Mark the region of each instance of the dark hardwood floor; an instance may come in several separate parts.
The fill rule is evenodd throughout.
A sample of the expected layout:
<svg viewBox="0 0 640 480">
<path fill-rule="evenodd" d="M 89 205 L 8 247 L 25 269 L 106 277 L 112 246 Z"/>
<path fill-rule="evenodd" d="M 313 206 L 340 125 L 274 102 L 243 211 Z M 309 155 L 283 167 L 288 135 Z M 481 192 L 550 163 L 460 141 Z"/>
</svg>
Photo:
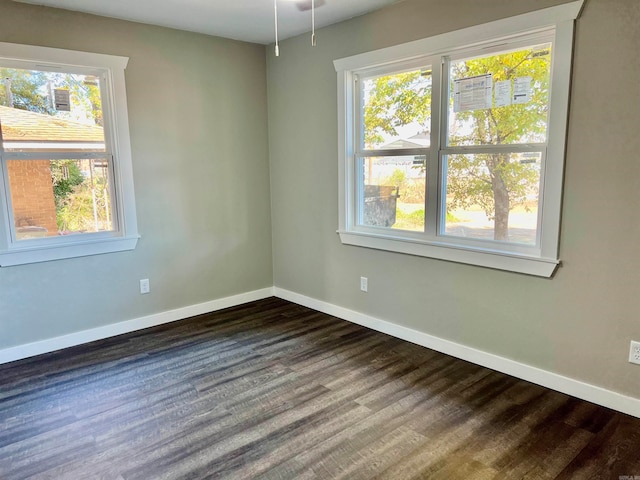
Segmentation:
<svg viewBox="0 0 640 480">
<path fill-rule="evenodd" d="M 398 480 L 419 478 L 454 480 L 485 479 L 621 479 L 640 477 L 640 420 L 396 339 L 278 299 L 267 299 L 200 317 L 0 366 L 0 479 L 146 480 L 165 479 L 351 479 L 380 478 Z"/>
</svg>

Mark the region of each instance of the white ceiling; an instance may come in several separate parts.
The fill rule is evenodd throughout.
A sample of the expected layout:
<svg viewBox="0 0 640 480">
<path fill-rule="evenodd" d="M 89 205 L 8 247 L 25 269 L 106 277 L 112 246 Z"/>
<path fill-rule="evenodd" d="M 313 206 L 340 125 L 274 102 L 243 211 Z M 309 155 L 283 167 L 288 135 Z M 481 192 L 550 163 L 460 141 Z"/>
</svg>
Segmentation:
<svg viewBox="0 0 640 480">
<path fill-rule="evenodd" d="M 274 43 L 274 0 L 14 0 L 21 2 L 48 6 L 163 26 L 263 44 Z M 329 25 L 396 3 L 402 0 L 324 0 L 324 5 L 316 8 L 316 28 Z M 311 10 L 300 11 L 295 2 L 310 4 L 310 0 L 278 0 L 278 27 L 280 40 L 311 31 Z"/>
</svg>

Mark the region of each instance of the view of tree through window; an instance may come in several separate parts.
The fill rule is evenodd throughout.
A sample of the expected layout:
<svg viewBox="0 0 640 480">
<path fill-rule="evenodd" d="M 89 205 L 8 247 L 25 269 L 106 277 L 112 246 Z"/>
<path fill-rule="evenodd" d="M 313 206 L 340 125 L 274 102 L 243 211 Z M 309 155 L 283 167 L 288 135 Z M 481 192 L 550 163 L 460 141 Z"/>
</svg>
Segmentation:
<svg viewBox="0 0 640 480">
<path fill-rule="evenodd" d="M 16 240 L 113 230 L 113 218 L 110 185 L 110 156 L 106 155 L 100 82 L 98 76 L 14 68 L 0 68 L 0 123 L 2 135 L 2 150 L 8 154 L 7 166 L 9 189 Z"/>
<path fill-rule="evenodd" d="M 426 154 L 430 141 L 429 131 L 431 120 L 431 72 L 429 68 L 363 79 L 363 149 L 375 151 L 376 155 L 361 157 L 363 175 L 362 196 L 362 225 L 380 226 L 406 230 L 423 230 L 425 222 Z M 412 150 L 413 154 L 405 154 L 404 150 Z"/>
<path fill-rule="evenodd" d="M 551 51 L 550 43 L 520 49 L 449 61 L 448 76 L 449 86 L 445 93 L 448 105 L 442 128 L 447 130 L 442 159 L 441 234 L 446 235 L 535 245 L 537 241 L 539 189 L 547 136 Z M 425 231 L 426 169 L 430 140 L 432 90 L 430 69 L 424 69 L 363 79 L 361 90 L 362 118 L 361 157 L 359 167 L 362 173 L 361 225 Z M 402 154 L 402 149 L 412 149 L 411 155 Z"/>
<path fill-rule="evenodd" d="M 450 215 L 446 220 L 445 234 L 529 244 L 535 244 L 537 239 L 538 207 L 543 147 L 547 138 L 551 45 L 545 44 L 524 49 L 450 62 L 449 130 L 446 144 L 454 152 L 443 159 L 446 170 L 446 210 Z M 487 105 L 473 104 L 473 98 L 467 108 L 459 104 L 457 110 L 455 95 L 465 95 L 461 88 L 467 79 L 488 79 L 490 92 Z"/>
</svg>

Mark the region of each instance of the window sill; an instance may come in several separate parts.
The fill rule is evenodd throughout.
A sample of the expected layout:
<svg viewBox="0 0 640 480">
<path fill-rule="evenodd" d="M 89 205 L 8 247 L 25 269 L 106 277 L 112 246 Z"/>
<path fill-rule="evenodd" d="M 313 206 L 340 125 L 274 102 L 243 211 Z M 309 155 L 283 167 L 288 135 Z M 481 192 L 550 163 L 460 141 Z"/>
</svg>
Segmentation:
<svg viewBox="0 0 640 480">
<path fill-rule="evenodd" d="M 432 243 L 411 239 L 400 238 L 392 236 L 367 233 L 358 233 L 343 231 L 337 231 L 343 244 L 363 247 L 425 257 L 454 262 L 513 272 L 548 278 L 552 276 L 558 265 L 559 260 L 528 256 L 495 251 L 474 249 L 457 245 Z"/>
<path fill-rule="evenodd" d="M 75 242 L 67 242 L 59 244 L 46 244 L 32 245 L 25 247 L 14 248 L 0 253 L 0 267 L 5 267 L 58 260 L 79 257 L 132 250 L 136 248 L 137 242 L 140 236 L 130 236 L 128 237 L 122 237 L 79 240 Z"/>
</svg>

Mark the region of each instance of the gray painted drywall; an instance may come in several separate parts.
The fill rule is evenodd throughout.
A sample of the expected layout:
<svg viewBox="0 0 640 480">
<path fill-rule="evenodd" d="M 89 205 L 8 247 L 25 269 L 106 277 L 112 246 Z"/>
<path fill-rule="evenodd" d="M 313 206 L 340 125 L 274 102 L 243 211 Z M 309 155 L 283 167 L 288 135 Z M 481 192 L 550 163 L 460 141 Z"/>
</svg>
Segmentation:
<svg viewBox="0 0 640 480">
<path fill-rule="evenodd" d="M 270 207 L 265 59 L 263 46 L 88 15 L 0 0 L 0 41 L 29 44 L 126 56 L 130 58 L 126 78 L 138 221 L 141 238 L 135 251 L 0 269 L 0 349 L 67 334 L 266 287 L 272 286 Z M 140 296 L 137 283 L 142 277 L 151 279 L 151 294 Z"/>
<path fill-rule="evenodd" d="M 282 42 L 278 59 L 267 49 L 274 276 L 274 285 L 449 340 L 625 394 L 640 398 L 640 367 L 627 363 L 630 339 L 640 340 L 640 256 L 638 249 L 640 193 L 640 136 L 637 131 L 640 120 L 640 64 L 637 60 L 637 48 L 640 43 L 640 3 L 635 0 L 588 0 L 577 28 L 560 253 L 563 264 L 551 280 L 442 261 L 342 245 L 335 232 L 338 226 L 338 203 L 336 78 L 332 60 L 566 2 L 559 0 L 407 0 L 395 6 L 318 31 L 316 47 L 312 49 L 307 35 Z M 359 276 L 369 277 L 369 293 L 359 292 Z"/>
</svg>

